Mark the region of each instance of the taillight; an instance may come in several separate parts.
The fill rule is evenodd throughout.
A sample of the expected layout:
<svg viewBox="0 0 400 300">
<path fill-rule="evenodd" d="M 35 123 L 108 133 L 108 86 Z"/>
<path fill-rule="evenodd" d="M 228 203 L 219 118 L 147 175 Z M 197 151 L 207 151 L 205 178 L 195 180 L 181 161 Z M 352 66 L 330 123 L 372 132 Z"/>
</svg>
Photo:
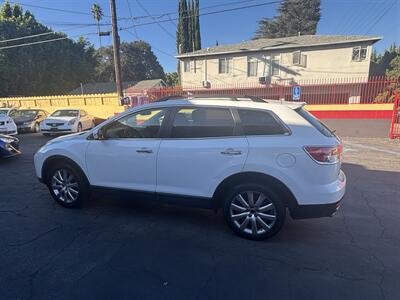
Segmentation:
<svg viewBox="0 0 400 300">
<path fill-rule="evenodd" d="M 326 163 L 331 164 L 340 162 L 341 160 L 342 155 L 343 151 L 343 146 L 344 145 L 340 144 L 338 146 L 332 147 L 309 146 L 304 147 L 305 150 L 316 162 L 321 163 Z"/>
</svg>

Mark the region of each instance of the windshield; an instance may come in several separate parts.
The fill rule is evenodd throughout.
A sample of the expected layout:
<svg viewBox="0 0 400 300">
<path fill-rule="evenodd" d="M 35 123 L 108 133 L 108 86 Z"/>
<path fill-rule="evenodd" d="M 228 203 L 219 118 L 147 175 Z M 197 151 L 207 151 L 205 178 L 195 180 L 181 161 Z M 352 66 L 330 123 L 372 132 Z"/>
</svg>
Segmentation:
<svg viewBox="0 0 400 300">
<path fill-rule="evenodd" d="M 4 109 L 0 109 L 0 115 L 7 115 L 9 110 Z"/>
<path fill-rule="evenodd" d="M 51 114 L 52 117 L 78 117 L 78 110 L 58 110 Z"/>
<path fill-rule="evenodd" d="M 14 118 L 27 118 L 32 119 L 30 118 L 35 118 L 38 112 L 37 110 L 19 110 L 15 111 L 10 115 Z"/>
</svg>

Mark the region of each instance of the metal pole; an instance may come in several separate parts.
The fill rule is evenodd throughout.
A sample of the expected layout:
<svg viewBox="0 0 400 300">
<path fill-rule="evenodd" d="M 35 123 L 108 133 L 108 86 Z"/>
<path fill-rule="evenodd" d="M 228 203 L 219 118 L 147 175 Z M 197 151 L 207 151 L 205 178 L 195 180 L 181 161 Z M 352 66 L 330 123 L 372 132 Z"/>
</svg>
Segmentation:
<svg viewBox="0 0 400 300">
<path fill-rule="evenodd" d="M 119 51 L 120 42 L 118 32 L 116 13 L 116 9 L 115 0 L 110 0 L 110 7 L 112 19 L 112 29 L 114 56 L 115 73 L 116 83 L 117 93 L 120 100 L 123 96 L 123 93 L 121 77 L 120 55 L 120 49 Z"/>
</svg>

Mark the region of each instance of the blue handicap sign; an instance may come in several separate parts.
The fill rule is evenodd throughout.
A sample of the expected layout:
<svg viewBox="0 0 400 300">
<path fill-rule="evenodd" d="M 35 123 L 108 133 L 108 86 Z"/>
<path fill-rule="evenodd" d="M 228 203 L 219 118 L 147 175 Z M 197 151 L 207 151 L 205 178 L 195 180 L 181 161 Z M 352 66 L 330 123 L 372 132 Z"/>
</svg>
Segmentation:
<svg viewBox="0 0 400 300">
<path fill-rule="evenodd" d="M 301 92 L 301 87 L 299 86 L 293 86 L 293 100 L 300 100 Z"/>
</svg>

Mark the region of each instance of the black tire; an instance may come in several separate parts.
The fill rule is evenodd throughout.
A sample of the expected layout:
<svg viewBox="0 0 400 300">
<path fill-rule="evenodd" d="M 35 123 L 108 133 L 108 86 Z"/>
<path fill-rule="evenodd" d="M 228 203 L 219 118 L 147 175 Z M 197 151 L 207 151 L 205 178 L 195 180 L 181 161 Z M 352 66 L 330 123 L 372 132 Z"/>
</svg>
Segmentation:
<svg viewBox="0 0 400 300">
<path fill-rule="evenodd" d="M 246 183 L 232 187 L 225 195 L 223 211 L 225 219 L 230 228 L 238 235 L 247 239 L 254 240 L 261 240 L 269 238 L 276 234 L 282 227 L 284 223 L 286 214 L 286 210 L 284 205 L 275 191 L 267 186 L 254 183 Z M 246 206 L 241 204 L 243 199 L 247 203 L 252 202 L 248 199 L 253 197 L 253 205 Z M 257 201 L 263 199 L 256 208 Z M 253 193 L 253 196 L 249 196 L 249 193 Z M 243 197 L 240 200 L 239 194 Z M 261 194 L 264 196 L 260 198 Z"/>
<path fill-rule="evenodd" d="M 90 192 L 89 185 L 83 173 L 70 163 L 66 162 L 59 162 L 51 166 L 47 171 L 45 177 L 45 181 L 48 188 L 54 200 L 61 205 L 68 208 L 75 207 L 81 207 L 83 203 L 90 197 Z M 67 201 L 68 196 L 64 200 L 60 193 L 56 194 L 55 189 L 52 184 L 56 182 L 53 177 L 59 178 L 56 172 L 64 173 L 64 170 L 72 176 L 71 185 L 69 188 L 78 191 L 77 197 L 72 201 Z M 76 195 L 72 190 L 69 195 Z M 72 185 L 76 183 L 76 186 Z"/>
<path fill-rule="evenodd" d="M 81 132 L 82 130 L 82 125 L 83 124 L 79 123 L 77 128 L 77 132 Z"/>
</svg>

